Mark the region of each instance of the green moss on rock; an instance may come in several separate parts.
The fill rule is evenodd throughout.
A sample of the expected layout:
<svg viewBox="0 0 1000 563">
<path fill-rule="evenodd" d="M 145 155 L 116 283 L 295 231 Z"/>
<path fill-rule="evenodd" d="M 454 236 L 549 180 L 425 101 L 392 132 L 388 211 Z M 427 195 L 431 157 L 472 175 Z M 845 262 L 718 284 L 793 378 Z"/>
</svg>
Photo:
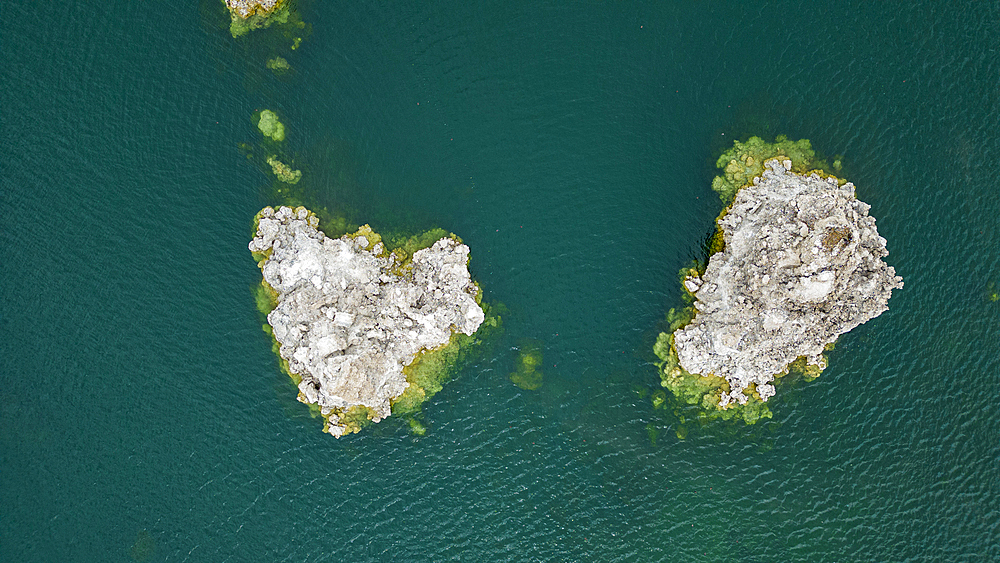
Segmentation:
<svg viewBox="0 0 1000 563">
<path fill-rule="evenodd" d="M 822 160 L 818 158 L 808 139 L 793 141 L 780 134 L 773 143 L 765 141 L 759 137 L 751 137 L 745 142 L 736 141 L 733 147 L 721 154 L 715 165 L 724 172 L 712 180 L 712 189 L 718 193 L 723 202 L 727 204 L 733 200 L 738 189 L 750 183 L 754 177 L 759 176 L 763 173 L 765 160 L 778 157 L 790 160 L 792 164 L 792 171 L 801 174 L 814 170 L 830 169 L 828 165 Z"/>
<path fill-rule="evenodd" d="M 277 56 L 266 61 L 265 66 L 277 75 L 282 75 L 292 70 L 291 66 L 285 58 Z"/>
<path fill-rule="evenodd" d="M 422 435 L 426 432 L 426 427 L 414 418 L 420 413 L 423 404 L 437 394 L 459 369 L 479 355 L 484 340 L 492 337 L 501 328 L 502 320 L 496 308 L 484 303 L 480 303 L 486 317 L 476 333 L 470 336 L 460 332 L 453 332 L 448 343 L 436 349 L 423 351 L 415 357 L 412 363 L 402 369 L 409 385 L 402 395 L 392 401 L 392 412 L 394 416 L 402 416 L 406 418 L 413 434 Z"/>
<path fill-rule="evenodd" d="M 660 360 L 659 366 L 661 386 L 667 389 L 680 404 L 700 408 L 699 417 L 703 420 L 741 420 L 747 424 L 754 424 L 762 418 L 771 418 L 772 414 L 766 403 L 753 391 L 748 394 L 749 398 L 746 404 L 742 405 L 732 402 L 724 408 L 719 406 L 722 392 L 729 392 L 729 383 L 723 378 L 712 375 L 706 376 L 689 373 L 680 366 L 673 340 L 673 332 L 689 324 L 694 317 L 695 311 L 693 306 L 679 309 L 671 309 L 667 316 L 668 329 L 658 335 L 653 351 Z"/>
</svg>

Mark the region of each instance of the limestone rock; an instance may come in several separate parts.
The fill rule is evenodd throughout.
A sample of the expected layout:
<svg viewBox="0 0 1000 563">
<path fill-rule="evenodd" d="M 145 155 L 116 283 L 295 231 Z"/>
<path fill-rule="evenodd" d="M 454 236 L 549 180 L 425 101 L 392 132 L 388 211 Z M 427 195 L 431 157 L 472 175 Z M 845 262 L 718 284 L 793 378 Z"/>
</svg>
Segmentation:
<svg viewBox="0 0 1000 563">
<path fill-rule="evenodd" d="M 825 367 L 822 352 L 836 337 L 885 312 L 892 290 L 903 287 L 902 279 L 881 259 L 887 255 L 886 240 L 877 234 L 874 218 L 868 215 L 870 206 L 856 199 L 853 184 L 838 185 L 837 179 L 791 173 L 791 161 L 767 160 L 763 174 L 737 192 L 731 209 L 718 221 L 725 240 L 724 250 L 711 256 L 704 275 L 689 277 L 683 285 L 696 296 L 694 320 L 673 334 L 680 366 L 689 373 L 725 377 L 731 390 L 722 393 L 720 408 L 734 401 L 744 404 L 748 401 L 743 391 L 753 383 L 762 401 L 774 395 L 773 378 L 802 355 L 811 364 Z"/>
<path fill-rule="evenodd" d="M 283 358 L 288 361 L 290 372 L 301 376 L 299 401 L 318 404 L 323 414 L 328 417 L 330 433 L 339 437 L 346 429 L 339 415 L 357 405 L 370 409 L 372 421 L 377 422 L 391 414 L 391 401 L 402 394 L 408 385 L 402 370 L 420 351 L 434 349 L 447 344 L 454 330 L 471 336 L 484 320 L 484 313 L 475 299 L 479 291 L 467 269 L 469 248 L 448 236 L 413 254 L 411 263 L 403 268 L 395 254 L 388 253 L 366 226 L 357 233 L 332 240 L 316 229 L 319 221 L 304 208 L 265 208 L 260 214 L 257 232 L 249 250 L 268 256 L 261 264 L 264 279 L 276 292 L 278 305 L 267 317 Z"/>
</svg>

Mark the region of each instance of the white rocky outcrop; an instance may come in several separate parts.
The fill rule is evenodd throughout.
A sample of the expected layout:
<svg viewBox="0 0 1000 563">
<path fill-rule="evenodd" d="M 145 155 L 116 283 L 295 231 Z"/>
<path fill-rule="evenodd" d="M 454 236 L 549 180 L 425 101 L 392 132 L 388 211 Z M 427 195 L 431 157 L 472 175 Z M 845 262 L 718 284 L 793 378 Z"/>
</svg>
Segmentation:
<svg viewBox="0 0 1000 563">
<path fill-rule="evenodd" d="M 683 285 L 696 296 L 694 321 L 673 334 L 680 366 L 689 373 L 725 377 L 731 390 L 721 396 L 720 407 L 735 401 L 746 404 L 745 390 L 752 382 L 763 401 L 774 394 L 773 378 L 801 355 L 822 368 L 824 346 L 835 341 L 838 336 L 885 312 L 892 290 L 903 287 L 902 279 L 881 259 L 887 255 L 886 240 L 877 234 L 874 218 L 868 215 L 870 206 L 856 199 L 853 184 L 838 185 L 837 179 L 791 173 L 791 161 L 766 161 L 764 173 L 738 192 L 730 210 L 719 222 L 725 241 L 724 250 L 711 256 L 704 275 L 687 279 Z"/>
<path fill-rule="evenodd" d="M 408 385 L 402 370 L 420 351 L 437 348 L 447 343 L 455 330 L 472 335 L 484 320 L 484 313 L 475 299 L 479 290 L 471 279 L 467 267 L 469 248 L 448 236 L 413 254 L 411 265 L 402 269 L 395 254 L 387 253 L 381 241 L 374 244 L 365 237 L 366 227 L 357 234 L 331 240 L 317 229 L 318 219 L 305 209 L 282 207 L 276 210 L 266 207 L 260 214 L 256 235 L 249 246 L 251 251 L 268 255 L 261 265 L 264 280 L 277 292 L 278 306 L 267 316 L 282 357 L 288 360 L 290 371 L 301 376 L 299 401 L 318 404 L 329 421 L 329 433 L 339 437 L 345 430 L 337 414 L 360 404 L 372 410 L 375 423 L 390 415 L 391 400 L 401 395 Z"/>
</svg>

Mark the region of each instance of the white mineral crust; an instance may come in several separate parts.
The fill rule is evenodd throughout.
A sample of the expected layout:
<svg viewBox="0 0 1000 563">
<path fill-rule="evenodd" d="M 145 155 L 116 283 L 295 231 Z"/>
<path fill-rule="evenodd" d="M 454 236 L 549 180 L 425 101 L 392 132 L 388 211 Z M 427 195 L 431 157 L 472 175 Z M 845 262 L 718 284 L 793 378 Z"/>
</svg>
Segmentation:
<svg viewBox="0 0 1000 563">
<path fill-rule="evenodd" d="M 725 241 L 725 250 L 712 255 L 702 279 L 690 277 L 684 285 L 696 295 L 696 316 L 692 322 L 673 334 L 680 365 L 691 374 L 724 376 L 731 390 L 721 396 L 720 407 L 735 401 L 746 404 L 745 388 L 753 382 L 763 401 L 774 394 L 773 378 L 800 356 L 805 356 L 810 364 L 823 365 L 822 349 L 837 337 L 885 311 L 892 290 L 903 287 L 902 279 L 881 259 L 888 254 L 886 240 L 877 234 L 874 218 L 868 215 L 870 206 L 856 199 L 852 183 L 839 186 L 835 179 L 824 179 L 817 175 L 803 176 L 790 172 L 791 162 L 766 161 L 764 174 L 737 192 L 732 208 L 719 222 Z"/>
<path fill-rule="evenodd" d="M 301 402 L 317 403 L 329 418 L 329 432 L 338 437 L 346 430 L 332 410 L 364 405 L 376 412 L 375 423 L 390 415 L 390 401 L 402 394 L 408 385 L 402 371 L 420 351 L 437 348 L 447 343 L 454 330 L 471 336 L 484 320 L 484 313 L 475 300 L 478 290 L 471 280 L 467 267 L 469 248 L 446 236 L 412 256 L 412 276 L 401 277 L 389 271 L 397 264 L 395 254 L 385 255 L 381 243 L 371 246 L 365 237 L 330 239 L 317 230 L 318 220 L 303 208 L 282 207 L 277 210 L 264 208 L 250 250 L 256 252 L 272 251 L 262 267 L 263 278 L 278 294 L 278 306 L 267 316 L 283 357 L 288 361 L 290 370 L 303 378 L 299 386 Z"/>
</svg>

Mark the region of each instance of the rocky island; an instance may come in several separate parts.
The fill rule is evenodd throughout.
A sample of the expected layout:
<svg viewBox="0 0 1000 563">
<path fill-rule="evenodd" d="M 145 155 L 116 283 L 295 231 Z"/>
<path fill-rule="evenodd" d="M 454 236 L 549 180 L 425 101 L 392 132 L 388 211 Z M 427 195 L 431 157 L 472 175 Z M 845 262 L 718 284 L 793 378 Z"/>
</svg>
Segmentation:
<svg viewBox="0 0 1000 563">
<path fill-rule="evenodd" d="M 318 219 L 305 208 L 265 208 L 258 214 L 255 236 L 249 246 L 263 274 L 263 285 L 272 300 L 267 320 L 286 369 L 298 384 L 300 402 L 316 405 L 327 422 L 324 430 L 337 437 L 357 431 L 369 421 L 378 422 L 399 409 L 411 409 L 439 389 L 440 381 L 426 372 L 440 373 L 455 358 L 454 347 L 467 341 L 484 322 L 484 309 L 479 305 L 480 289 L 471 279 L 467 266 L 470 249 L 453 236 L 442 236 L 427 247 L 412 252 L 404 248 L 388 251 L 380 236 L 367 227 L 334 240 L 318 230 Z"/>
<path fill-rule="evenodd" d="M 718 217 L 718 230 L 707 267 L 685 269 L 682 283 L 694 306 L 672 314 L 670 331 L 661 334 L 654 350 L 661 359 L 661 382 L 685 403 L 700 405 L 715 417 L 729 418 L 735 415 L 749 424 L 772 415 L 764 404 L 775 392 L 773 381 L 797 367 L 808 379 L 816 376 L 827 366 L 823 353 L 840 335 L 885 312 L 892 290 L 903 287 L 902 279 L 882 259 L 887 255 L 886 240 L 878 235 L 874 218 L 868 215 L 870 207 L 856 198 L 854 185 L 818 171 L 796 173 L 791 159 L 779 157 L 761 162 L 762 172 L 736 191 L 731 205 Z"/>
</svg>

